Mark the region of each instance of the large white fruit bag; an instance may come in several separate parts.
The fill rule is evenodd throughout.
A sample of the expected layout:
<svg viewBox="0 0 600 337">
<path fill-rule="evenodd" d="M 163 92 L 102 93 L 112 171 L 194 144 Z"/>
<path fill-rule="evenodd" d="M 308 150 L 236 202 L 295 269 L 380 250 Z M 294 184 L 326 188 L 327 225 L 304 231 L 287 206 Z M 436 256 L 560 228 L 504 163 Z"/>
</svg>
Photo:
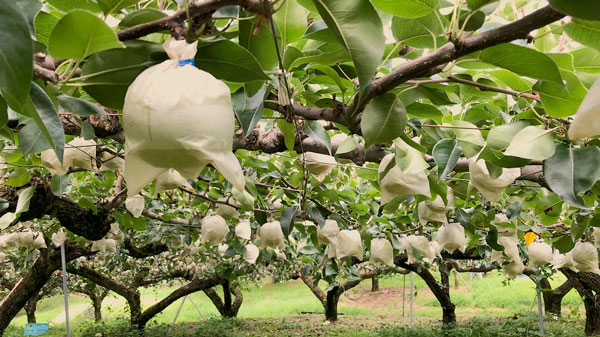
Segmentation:
<svg viewBox="0 0 600 337">
<path fill-rule="evenodd" d="M 245 180 L 239 163 L 232 151 L 232 146 L 235 124 L 235 118 L 230 96 L 230 90 L 225 84 L 211 75 L 188 64 L 180 65 L 180 61 L 194 59 L 197 43 L 188 44 L 184 41 L 170 39 L 162 45 L 170 59 L 147 69 L 138 76 L 128 89 L 125 99 L 123 111 L 124 130 L 126 135 L 124 176 L 127 183 L 128 195 L 135 195 L 160 175 L 170 169 L 177 170 L 185 179 L 195 179 L 207 164 L 211 164 L 239 190 L 244 190 Z"/>
<path fill-rule="evenodd" d="M 391 244 L 388 239 L 381 237 L 383 238 L 376 238 L 371 241 L 370 260 L 368 260 L 372 263 L 377 263 L 385 265 L 392 268 L 395 267 L 394 263 L 393 248 Z"/>
<path fill-rule="evenodd" d="M 457 223 L 449 223 L 441 226 L 437 233 L 437 241 L 441 244 L 443 248 L 450 253 L 453 253 L 457 249 L 464 253 L 466 242 L 466 237 L 464 231 L 464 227 Z"/>
<path fill-rule="evenodd" d="M 600 118 L 597 117 L 600 115 L 600 79 L 596 79 L 596 80 L 581 103 L 568 130 L 568 136 L 570 140 L 575 140 L 592 137 L 600 135 Z"/>
<path fill-rule="evenodd" d="M 520 168 L 503 168 L 500 176 L 495 179 L 491 177 L 484 160 L 477 160 L 477 155 L 469 159 L 470 182 L 488 201 L 495 202 L 501 199 L 505 186 L 506 187 L 513 183 L 520 175 Z"/>
<path fill-rule="evenodd" d="M 335 244 L 340 230 L 339 229 L 337 221 L 329 219 L 327 219 L 322 227 L 317 226 L 317 238 L 319 244 L 327 244 L 331 243 Z"/>
<path fill-rule="evenodd" d="M 552 247 L 546 243 L 540 242 L 533 242 L 528 247 L 529 265 L 544 265 L 552 262 L 553 258 L 553 254 Z"/>
<path fill-rule="evenodd" d="M 429 184 L 426 173 L 424 171 L 414 174 L 408 175 L 403 173 L 400 168 L 396 165 L 388 171 L 386 175 L 382 178 L 381 177 L 385 170 L 392 160 L 395 160 L 394 154 L 390 153 L 383 158 L 380 164 L 378 171 L 379 182 L 381 189 L 381 203 L 384 205 L 396 197 L 404 195 L 423 195 L 430 198 L 431 194 Z"/>
<path fill-rule="evenodd" d="M 354 256 L 361 260 L 363 259 L 363 249 L 360 232 L 349 228 L 349 229 L 340 231 L 337 236 L 335 245 L 336 253 L 336 258 L 339 259 L 349 256 Z"/>
<path fill-rule="evenodd" d="M 574 267 L 579 271 L 590 272 L 600 274 L 600 269 L 598 265 L 598 254 L 596 249 L 591 243 L 587 242 L 578 242 L 570 253 L 571 255 Z"/>
</svg>

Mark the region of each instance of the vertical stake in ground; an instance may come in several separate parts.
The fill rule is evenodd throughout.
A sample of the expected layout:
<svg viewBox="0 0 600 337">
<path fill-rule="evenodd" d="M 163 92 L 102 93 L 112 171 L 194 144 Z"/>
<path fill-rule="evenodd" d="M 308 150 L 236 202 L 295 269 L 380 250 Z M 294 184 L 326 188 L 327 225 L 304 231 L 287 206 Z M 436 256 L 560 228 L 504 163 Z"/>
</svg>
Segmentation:
<svg viewBox="0 0 600 337">
<path fill-rule="evenodd" d="M 66 268 L 66 259 L 65 248 L 64 243 L 60 246 L 61 252 L 62 271 L 63 285 L 64 301 L 65 311 L 66 327 L 67 337 L 71 337 L 70 326 L 69 308 L 68 301 L 67 275 Z"/>
<path fill-rule="evenodd" d="M 172 326 L 173 328 L 179 315 L 185 302 L 187 298 L 187 296 L 185 296 L 182 300 L 180 306 L 179 306 L 173 321 L 172 324 Z"/>
<path fill-rule="evenodd" d="M 541 291 L 539 288 L 539 281 L 537 281 L 538 285 L 537 290 L 536 288 L 537 296 L 537 303 L 538 313 L 540 332 L 541 336 L 545 336 L 544 321 L 542 305 Z"/>
<path fill-rule="evenodd" d="M 413 277 L 413 272 L 410 272 L 410 278 L 409 276 L 410 281 L 410 285 L 409 302 L 409 328 L 412 328 L 413 326 L 413 292 L 414 288 Z"/>
</svg>

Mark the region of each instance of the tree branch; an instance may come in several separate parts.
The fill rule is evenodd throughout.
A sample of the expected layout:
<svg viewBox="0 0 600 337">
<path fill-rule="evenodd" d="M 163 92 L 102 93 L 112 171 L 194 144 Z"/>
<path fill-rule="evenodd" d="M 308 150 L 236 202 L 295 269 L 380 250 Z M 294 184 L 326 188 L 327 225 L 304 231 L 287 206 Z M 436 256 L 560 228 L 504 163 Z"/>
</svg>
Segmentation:
<svg viewBox="0 0 600 337">
<path fill-rule="evenodd" d="M 210 19 L 213 12 L 222 7 L 235 5 L 240 6 L 251 12 L 257 13 L 261 14 L 265 12 L 264 7 L 260 0 L 206 0 L 199 2 L 195 2 L 189 5 L 187 9 L 182 9 L 170 16 L 153 21 L 137 25 L 117 31 L 118 38 L 122 41 L 131 40 L 164 30 L 175 31 L 182 23 L 188 19 L 188 12 L 190 20 L 200 23 L 208 21 Z"/>
<path fill-rule="evenodd" d="M 387 75 L 372 81 L 370 90 L 366 97 L 359 104 L 358 97 L 345 110 L 346 116 L 362 110 L 370 100 L 391 90 L 411 79 L 423 76 L 423 74 L 430 72 L 431 68 L 450 62 L 470 53 L 503 43 L 510 42 L 517 39 L 527 39 L 530 32 L 560 19 L 565 15 L 553 9 L 548 5 L 518 20 L 495 29 L 490 30 L 453 42 L 448 43 L 431 53 L 400 65 Z"/>
</svg>

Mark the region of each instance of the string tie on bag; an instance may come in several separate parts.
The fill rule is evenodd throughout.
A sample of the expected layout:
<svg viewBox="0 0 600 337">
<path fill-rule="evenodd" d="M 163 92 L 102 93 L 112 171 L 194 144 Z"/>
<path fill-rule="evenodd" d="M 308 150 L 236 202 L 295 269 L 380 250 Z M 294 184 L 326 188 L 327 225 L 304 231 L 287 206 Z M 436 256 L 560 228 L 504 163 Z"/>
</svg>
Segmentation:
<svg viewBox="0 0 600 337">
<path fill-rule="evenodd" d="M 195 63 L 194 59 L 187 59 L 183 60 L 179 60 L 178 63 L 180 67 L 187 65 L 195 66 Z"/>
</svg>

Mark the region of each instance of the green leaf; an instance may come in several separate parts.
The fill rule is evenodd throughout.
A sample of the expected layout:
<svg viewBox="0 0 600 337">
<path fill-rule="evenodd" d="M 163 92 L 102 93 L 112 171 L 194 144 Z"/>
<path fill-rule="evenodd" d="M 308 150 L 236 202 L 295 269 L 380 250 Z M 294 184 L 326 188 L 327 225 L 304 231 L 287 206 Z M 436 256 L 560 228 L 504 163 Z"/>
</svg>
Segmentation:
<svg viewBox="0 0 600 337">
<path fill-rule="evenodd" d="M 13 1 L 4 1 L 0 7 L 0 39 L 2 46 L 0 49 L 0 93 L 13 110 L 20 111 L 22 106 L 25 102 L 29 93 L 33 74 L 33 42 L 29 33 L 29 27 L 25 18 Z"/>
<path fill-rule="evenodd" d="M 600 20 L 600 7 L 597 0 L 576 0 L 578 1 L 570 0 L 549 0 L 551 6 L 559 11 L 577 18 L 592 20 Z"/>
<path fill-rule="evenodd" d="M 353 137 L 349 136 L 337 147 L 336 152 L 335 154 L 338 155 L 346 153 L 352 151 L 358 147 L 358 145 Z"/>
<path fill-rule="evenodd" d="M 24 186 L 26 184 L 30 181 L 32 176 L 28 170 L 24 168 L 18 168 L 12 171 L 6 184 L 11 186 L 18 187 Z"/>
<path fill-rule="evenodd" d="M 264 107 L 264 99 L 268 86 L 264 85 L 254 96 L 247 97 L 244 87 L 240 88 L 237 92 L 232 95 L 232 103 L 236 114 L 246 137 L 255 128 L 262 115 Z"/>
<path fill-rule="evenodd" d="M 61 176 L 61 175 L 56 174 L 52 177 L 51 184 L 51 192 L 55 195 L 59 197 L 63 197 L 63 194 L 67 193 L 67 190 L 71 183 L 70 178 L 68 175 Z"/>
<path fill-rule="evenodd" d="M 7 107 L 8 109 L 6 102 L 2 96 L 0 96 L 0 127 L 4 127 L 8 121 L 8 112 Z"/>
<path fill-rule="evenodd" d="M 506 214 L 509 219 L 510 220 L 514 220 L 520 216 L 522 205 L 523 200 L 522 199 L 518 201 L 513 203 L 512 203 L 507 207 Z"/>
<path fill-rule="evenodd" d="M 596 74 L 600 73 L 600 52 L 594 49 L 587 47 L 580 48 L 570 52 L 574 59 L 574 68 L 576 72 L 583 72 L 592 74 Z"/>
<path fill-rule="evenodd" d="M 438 47 L 444 44 L 446 41 L 443 36 L 443 30 L 439 23 L 437 16 L 432 13 L 422 17 L 411 19 L 396 17 L 392 18 L 392 25 L 391 29 L 394 37 L 397 41 L 401 41 L 406 44 L 418 48 L 429 48 Z"/>
<path fill-rule="evenodd" d="M 49 38 L 53 29 L 58 22 L 59 18 L 53 15 L 43 12 L 39 12 L 35 19 L 35 26 L 36 40 L 46 45 L 48 45 Z"/>
<path fill-rule="evenodd" d="M 407 121 L 406 111 L 403 103 L 393 94 L 387 94 L 377 97 L 368 103 L 364 110 L 361 121 L 361 128 L 365 142 L 365 149 L 376 143 L 385 143 L 395 139 L 404 133 L 404 129 Z"/>
<path fill-rule="evenodd" d="M 511 88 L 516 91 L 523 92 L 531 90 L 531 83 L 512 72 L 504 69 L 497 70 L 489 71 L 489 75 L 490 74 L 498 79 Z"/>
<path fill-rule="evenodd" d="M 565 201 L 572 206 L 584 209 L 589 209 L 578 195 L 578 193 L 589 190 L 600 177 L 600 148 L 596 146 L 592 146 L 584 148 L 575 149 L 563 144 L 557 144 L 555 154 L 551 157 L 544 161 L 543 166 L 544 177 L 552 191 L 560 196 Z"/>
<path fill-rule="evenodd" d="M 156 9 L 150 8 L 144 8 L 144 9 L 133 11 L 126 15 L 119 23 L 119 27 L 131 27 L 136 25 L 145 23 L 163 18 L 168 15 Z"/>
<path fill-rule="evenodd" d="M 600 50 L 600 22 L 596 21 L 590 21 L 578 19 L 574 19 L 564 27 L 565 32 L 574 40 L 584 45 Z M 597 3 L 595 7 L 600 7 Z M 595 18 L 600 20 L 600 17 Z"/>
<path fill-rule="evenodd" d="M 552 156 L 555 150 L 554 141 L 553 130 L 545 130 L 536 126 L 528 126 L 519 131 L 514 137 L 506 150 L 504 154 L 508 156 L 512 156 L 534 160 L 544 160 Z"/>
<path fill-rule="evenodd" d="M 79 206 L 92 209 L 94 213 L 97 213 L 97 208 L 93 200 L 89 197 L 81 197 L 78 203 Z"/>
<path fill-rule="evenodd" d="M 509 43 L 503 44 L 487 48 L 479 53 L 479 59 L 484 62 L 495 65 L 521 75 L 539 79 L 562 83 L 561 75 L 558 68 L 551 58 L 544 54 L 530 48 L 524 47 Z M 535 63 L 535 67 L 531 66 Z"/>
<path fill-rule="evenodd" d="M 572 250 L 574 248 L 575 244 L 572 239 L 571 236 L 567 235 L 562 235 L 552 243 L 552 246 L 557 249 L 561 254 L 565 254 Z"/>
<path fill-rule="evenodd" d="M 503 251 L 504 247 L 498 243 L 498 233 L 497 229 L 494 228 L 489 230 L 487 234 L 485 239 L 487 244 L 493 249 L 499 251 Z"/>
<path fill-rule="evenodd" d="M 453 139 L 442 139 L 433 147 L 432 153 L 434 160 L 438 168 L 438 182 L 444 179 L 449 173 L 453 171 L 459 158 L 462 153 L 462 150 L 459 143 Z"/>
<path fill-rule="evenodd" d="M 461 127 L 465 127 L 467 129 L 453 128 L 448 130 L 453 133 L 459 142 L 462 150 L 466 157 L 470 158 L 476 155 L 481 149 L 485 144 L 483 137 L 480 130 L 476 130 L 477 126 L 471 123 L 464 121 L 459 120 L 455 120 L 450 122 L 449 124 L 455 126 Z"/>
<path fill-rule="evenodd" d="M 325 74 L 334 80 L 337 85 L 342 93 L 343 94 L 345 93 L 346 89 L 338 73 L 332 68 L 324 65 L 316 64 L 311 66 L 307 68 L 310 69 L 315 69 Z"/>
<path fill-rule="evenodd" d="M 101 12 L 101 8 L 96 2 L 95 0 L 47 0 L 47 4 L 48 3 L 59 10 L 64 12 L 68 12 L 75 9 L 84 9 L 92 12 L 97 13 Z"/>
<path fill-rule="evenodd" d="M 281 6 L 277 12 L 272 15 L 280 31 L 281 41 L 284 46 L 288 44 L 296 41 L 303 35 L 307 25 L 307 19 L 308 11 L 295 1 L 285 1 Z"/>
<path fill-rule="evenodd" d="M 199 46 L 195 59 L 195 66 L 210 73 L 217 78 L 228 81 L 245 83 L 260 80 L 268 80 L 268 76 L 261 70 L 261 65 L 254 55 L 246 49 L 231 41 L 227 40 L 203 44 Z"/>
<path fill-rule="evenodd" d="M 278 60 L 277 56 L 278 52 L 275 48 L 275 43 L 273 39 L 273 34 L 270 29 L 270 25 L 266 22 L 258 27 L 258 19 L 249 20 L 241 14 L 239 16 L 245 20 L 239 20 L 239 44 L 248 50 L 253 54 L 260 64 L 263 70 L 274 70 L 278 64 Z M 275 31 L 274 35 L 279 36 L 279 31 Z"/>
<path fill-rule="evenodd" d="M 36 17 L 40 11 L 42 5 L 40 1 L 36 0 L 15 0 L 15 3 L 25 18 L 29 26 L 30 31 L 30 35 L 34 38 L 36 36 L 35 31 L 35 27 L 34 22 Z"/>
<path fill-rule="evenodd" d="M 337 39 L 330 29 L 328 28 L 326 23 L 322 20 L 317 20 L 312 23 L 306 30 L 302 38 L 332 43 L 337 43 Z"/>
<path fill-rule="evenodd" d="M 36 123 L 39 128 L 46 138 L 48 142 L 54 150 L 60 162 L 62 163 L 64 150 L 65 138 L 63 126 L 59 116 L 51 100 L 42 88 L 33 81 L 31 88 L 30 99 L 25 106 L 28 114 Z"/>
<path fill-rule="evenodd" d="M 101 107 L 95 104 L 88 101 L 82 99 L 69 96 L 64 94 L 57 97 L 59 104 L 67 111 L 78 116 L 86 117 L 98 114 L 105 114 Z"/>
<path fill-rule="evenodd" d="M 546 113 L 553 117 L 567 117 L 575 114 L 587 92 L 587 90 L 582 84 L 578 77 L 573 73 L 569 71 L 563 71 L 562 73 L 566 82 L 566 86 L 562 83 L 558 83 L 547 81 L 538 81 L 534 87 L 534 90 L 538 92 Z"/>
<path fill-rule="evenodd" d="M 383 29 L 381 21 L 376 11 L 368 0 L 347 0 L 343 1 L 331 0 L 313 0 L 322 18 L 343 47 L 349 52 L 357 71 L 361 91 L 365 90 L 381 61 L 385 47 L 385 38 L 383 34 Z"/>
<path fill-rule="evenodd" d="M 407 144 L 414 148 L 423 153 L 425 153 L 427 152 L 427 148 L 426 148 L 422 145 L 416 142 L 407 135 L 408 134 L 403 133 L 401 135 L 400 133 L 400 138 Z"/>
<path fill-rule="evenodd" d="M 27 124 L 18 132 L 19 146 L 24 156 L 28 156 L 30 154 L 37 153 L 52 148 L 52 147 L 45 137 L 41 130 L 39 128 L 36 123 L 32 122 Z"/>
<path fill-rule="evenodd" d="M 50 54 L 55 58 L 60 58 L 81 60 L 92 54 L 109 49 L 122 48 L 126 46 L 119 41 L 117 35 L 106 23 L 96 16 L 84 10 L 75 10 L 62 17 L 55 27 L 50 36 L 48 48 Z"/>
<path fill-rule="evenodd" d="M 498 1 L 496 0 L 467 0 L 467 4 L 468 8 L 472 11 L 478 10 L 483 7 L 493 2 Z"/>
<path fill-rule="evenodd" d="M 81 137 L 82 137 L 86 140 L 90 140 L 96 138 L 96 136 L 95 131 L 93 127 L 89 122 L 85 121 L 81 123 Z"/>
<path fill-rule="evenodd" d="M 406 111 L 409 116 L 414 116 L 420 118 L 427 119 L 431 119 L 438 123 L 442 123 L 443 113 L 433 105 L 416 102 L 406 106 Z"/>
<path fill-rule="evenodd" d="M 296 139 L 296 129 L 295 125 L 286 121 L 282 119 L 278 119 L 280 120 L 277 120 L 277 125 L 284 135 L 284 141 L 287 149 L 289 150 L 293 150 L 295 145 Z"/>
<path fill-rule="evenodd" d="M 291 66 L 295 60 L 304 56 L 304 55 L 299 49 L 292 46 L 289 46 L 285 49 L 282 62 L 285 70 L 290 70 Z"/>
<path fill-rule="evenodd" d="M 105 15 L 106 16 L 110 15 L 112 13 L 117 12 L 122 9 L 133 5 L 137 3 L 140 0 L 97 0 L 98 3 Z"/>
<path fill-rule="evenodd" d="M 419 173 L 430 167 L 429 165 L 424 159 L 424 154 L 406 143 L 400 139 L 398 139 L 394 142 L 395 146 L 395 160 L 396 164 L 404 174 L 411 175 Z"/>
<path fill-rule="evenodd" d="M 328 150 L 330 155 L 332 154 L 331 141 L 329 136 L 327 132 L 319 122 L 315 120 L 306 120 L 304 123 L 303 130 L 308 136 L 312 138 L 325 145 Z"/>
<path fill-rule="evenodd" d="M 380 10 L 394 15 L 399 17 L 408 18 L 416 18 L 424 16 L 434 11 L 440 5 L 439 0 L 372 0 L 373 4 Z"/>
<path fill-rule="evenodd" d="M 302 65 L 309 63 L 315 63 L 319 64 L 328 65 L 334 64 L 348 59 L 348 53 L 345 49 L 341 49 L 336 51 L 330 52 L 325 52 L 314 55 L 299 57 L 293 60 L 287 69 L 293 69 Z"/>
<path fill-rule="evenodd" d="M 21 191 L 20 192 L 16 207 L 15 214 L 18 215 L 22 213 L 27 212 L 29 209 L 30 201 L 35 191 L 36 186 L 31 186 L 27 188 L 26 188 Z"/>
<path fill-rule="evenodd" d="M 293 207 L 285 207 L 282 213 L 280 220 L 280 225 L 284 235 L 287 239 L 288 236 L 291 232 L 294 226 L 294 222 L 295 218 L 298 213 L 297 209 Z"/>
<path fill-rule="evenodd" d="M 92 55 L 85 63 L 82 68 L 82 75 L 84 84 L 83 89 L 91 96 L 103 106 L 117 110 L 122 109 L 126 93 L 129 86 L 141 72 L 158 61 L 162 59 L 163 54 L 161 45 L 143 41 L 133 41 L 128 43 L 126 49 L 118 49 L 105 51 Z"/>
<path fill-rule="evenodd" d="M 134 218 L 136 217 L 131 217 L 132 224 L 132 228 L 135 230 L 140 231 L 146 230 L 147 229 L 147 225 L 146 220 L 142 217 Z"/>
<path fill-rule="evenodd" d="M 16 218 L 17 217 L 15 213 L 11 212 L 7 212 L 9 213 L 6 213 L 0 217 L 0 230 L 4 230 L 5 229 L 13 223 Z"/>
<path fill-rule="evenodd" d="M 517 133 L 523 129 L 528 126 L 528 123 L 523 121 L 516 122 L 495 126 L 491 128 L 488 134 L 487 139 L 487 145 L 485 146 L 495 149 L 503 150 L 507 148 Z"/>
</svg>

